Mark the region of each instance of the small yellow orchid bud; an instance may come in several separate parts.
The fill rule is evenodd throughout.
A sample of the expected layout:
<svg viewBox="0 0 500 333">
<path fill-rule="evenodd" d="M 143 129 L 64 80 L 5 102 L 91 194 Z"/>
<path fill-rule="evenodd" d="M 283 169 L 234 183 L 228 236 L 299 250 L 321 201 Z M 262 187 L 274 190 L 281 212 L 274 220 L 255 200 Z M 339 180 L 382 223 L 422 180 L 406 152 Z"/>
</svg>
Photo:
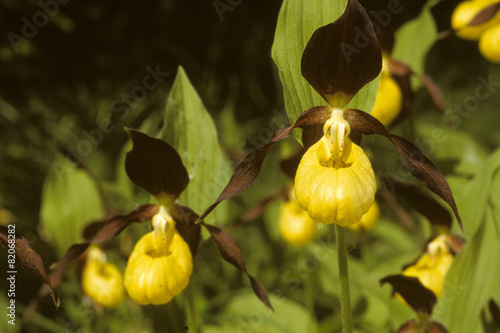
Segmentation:
<svg viewBox="0 0 500 333">
<path fill-rule="evenodd" d="M 488 60 L 495 63 L 500 63 L 500 24 L 493 26 L 486 30 L 481 36 L 479 43 L 479 49 L 482 55 Z"/>
<path fill-rule="evenodd" d="M 291 245 L 298 246 L 303 246 L 315 239 L 317 231 L 317 223 L 311 219 L 307 212 L 299 206 L 292 192 L 291 198 L 287 202 L 283 203 L 280 209 L 279 224 L 279 229 L 284 240 Z"/>
<path fill-rule="evenodd" d="M 327 224 L 335 223 L 341 226 L 351 225 L 360 221 L 362 217 L 374 203 L 374 197 L 376 190 L 376 183 L 371 163 L 362 149 L 351 141 L 347 135 L 350 130 L 349 124 L 343 120 L 342 110 L 334 110 L 331 115 L 334 120 L 329 127 L 325 126 L 324 130 L 325 134 L 319 141 L 308 149 L 302 158 L 296 173 L 295 182 L 295 193 L 299 206 L 306 210 L 311 218 L 318 222 Z M 344 131 L 339 134 L 338 129 Z"/>
<path fill-rule="evenodd" d="M 368 212 L 363 215 L 361 221 L 357 223 L 350 225 L 347 226 L 351 231 L 356 232 L 365 232 L 370 230 L 375 226 L 379 219 L 380 215 L 380 209 L 378 203 L 375 201 L 374 203 L 368 211 Z"/>
<path fill-rule="evenodd" d="M 113 308 L 118 306 L 123 301 L 125 294 L 123 286 L 122 272 L 114 264 L 107 262 L 105 253 L 97 247 L 91 245 L 87 258 L 87 260 L 82 272 L 82 288 L 85 294 L 89 296 L 95 303 L 107 308 Z"/>
<path fill-rule="evenodd" d="M 474 25 L 469 25 L 476 15 L 489 6 L 499 2 L 499 0 L 473 0 L 471 1 L 464 1 L 456 7 L 452 15 L 452 21 L 451 19 L 452 27 L 458 36 L 464 39 L 474 40 L 478 40 L 482 34 L 485 31 L 492 26 L 500 22 L 500 11 L 496 13 L 492 18 L 482 24 Z"/>
<path fill-rule="evenodd" d="M 417 277 L 423 286 L 430 290 L 435 294 L 438 299 L 441 295 L 445 277 L 454 259 L 453 255 L 450 251 L 446 241 L 446 235 L 440 235 L 428 244 L 427 250 L 425 254 L 421 256 L 415 264 L 406 268 L 402 274 L 411 277 Z"/>
<path fill-rule="evenodd" d="M 136 244 L 129 258 L 125 272 L 124 285 L 130 297 L 136 302 L 143 305 L 152 304 L 164 304 L 183 291 L 188 284 L 192 271 L 192 256 L 188 245 L 175 228 L 175 222 L 165 208 L 161 207 L 159 213 L 152 218 L 154 230 L 143 236 Z"/>
<path fill-rule="evenodd" d="M 401 111 L 403 103 L 403 96 L 399 86 L 389 72 L 382 71 L 381 75 L 375 103 L 373 108 L 370 114 L 379 120 L 383 124 L 386 126 L 392 122 Z"/>
</svg>

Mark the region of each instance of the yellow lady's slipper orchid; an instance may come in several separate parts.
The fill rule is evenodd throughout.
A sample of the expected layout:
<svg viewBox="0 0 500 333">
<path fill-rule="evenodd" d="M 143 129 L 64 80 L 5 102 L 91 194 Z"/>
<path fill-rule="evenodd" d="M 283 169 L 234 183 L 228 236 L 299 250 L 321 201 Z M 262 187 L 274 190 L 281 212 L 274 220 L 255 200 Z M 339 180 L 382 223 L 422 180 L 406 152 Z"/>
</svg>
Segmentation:
<svg viewBox="0 0 500 333">
<path fill-rule="evenodd" d="M 87 258 L 87 260 L 82 272 L 82 288 L 85 294 L 89 296 L 95 303 L 108 308 L 113 308 L 117 306 L 123 301 L 125 294 L 123 286 L 123 280 L 121 271 L 114 264 L 107 262 L 105 253 L 96 246 L 92 246 L 89 251 Z"/>
<path fill-rule="evenodd" d="M 375 103 L 373 108 L 370 114 L 378 119 L 383 124 L 386 126 L 400 113 L 403 105 L 403 96 L 400 88 L 390 73 L 385 59 L 383 60 L 383 68 L 381 73 L 380 80 Z"/>
<path fill-rule="evenodd" d="M 316 237 L 317 229 L 317 223 L 311 219 L 307 212 L 299 206 L 292 191 L 291 197 L 287 202 L 283 203 L 280 210 L 279 225 L 279 229 L 284 240 L 288 243 L 295 246 L 301 246 L 305 245 L 311 241 Z"/>
<path fill-rule="evenodd" d="M 333 109 L 331 118 L 324 125 L 324 136 L 315 144 L 309 148 L 302 158 L 295 177 L 295 194 L 300 207 L 307 211 L 310 217 L 317 222 L 328 224 L 335 223 L 341 226 L 351 225 L 360 221 L 362 217 L 374 203 L 374 197 L 376 190 L 376 183 L 371 163 L 363 150 L 349 139 L 350 128 L 349 123 L 343 118 L 344 111 L 339 109 Z"/>
<path fill-rule="evenodd" d="M 136 302 L 143 305 L 152 304 L 163 304 L 168 302 L 175 296 L 182 292 L 188 284 L 192 271 L 192 256 L 188 245 L 175 228 L 175 222 L 162 205 L 160 211 L 152 219 L 154 230 L 143 236 L 135 246 L 129 259 L 125 270 L 124 285 L 130 297 Z"/>
<path fill-rule="evenodd" d="M 479 49 L 482 55 L 488 60 L 495 63 L 500 63 L 500 24 L 491 27 L 484 32 L 481 36 L 479 42 Z"/>
<path fill-rule="evenodd" d="M 454 259 L 453 254 L 451 253 L 447 244 L 445 235 L 440 235 L 428 244 L 426 253 L 413 265 L 406 268 L 402 274 L 411 277 L 417 277 L 423 286 L 430 290 L 435 294 L 438 299 L 441 295 L 445 277 Z"/>
<path fill-rule="evenodd" d="M 464 39 L 474 40 L 478 40 L 482 34 L 485 31 L 492 26 L 500 22 L 500 11 L 495 14 L 492 18 L 482 24 L 474 25 L 468 25 L 473 20 L 475 16 L 487 7 L 496 3 L 500 2 L 499 0 L 473 0 L 471 1 L 464 1 L 456 7 L 452 15 L 452 27 L 458 36 Z"/>
<path fill-rule="evenodd" d="M 375 201 L 371 208 L 370 208 L 366 214 L 364 214 L 360 222 L 350 225 L 348 225 L 348 228 L 352 231 L 356 232 L 369 231 L 375 226 L 379 219 L 380 215 L 380 209 L 378 203 Z"/>
</svg>

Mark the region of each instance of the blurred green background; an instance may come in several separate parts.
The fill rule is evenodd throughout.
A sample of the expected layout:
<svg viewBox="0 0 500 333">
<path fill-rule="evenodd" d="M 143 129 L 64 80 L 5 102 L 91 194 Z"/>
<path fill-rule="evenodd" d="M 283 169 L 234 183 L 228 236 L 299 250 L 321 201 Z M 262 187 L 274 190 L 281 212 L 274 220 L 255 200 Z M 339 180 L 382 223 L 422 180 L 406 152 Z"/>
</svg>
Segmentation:
<svg viewBox="0 0 500 333">
<path fill-rule="evenodd" d="M 79 226 L 114 213 L 125 212 L 149 200 L 148 196 L 132 186 L 124 174 L 123 154 L 129 147 L 124 127 L 140 128 L 154 134 L 163 126 L 163 112 L 178 66 L 182 66 L 215 123 L 221 148 L 233 166 L 249 150 L 266 142 L 270 132 L 265 131 L 279 114 L 280 127 L 286 125 L 281 83 L 270 54 L 281 1 L 124 1 L 15 1 L 1 0 L 0 5 L 0 25 L 3 37 L 0 41 L 0 206 L 4 223 L 15 223 L 17 229 L 42 256 L 47 267 L 58 259 L 68 246 L 54 239 L 49 226 L 40 222 L 42 216 L 55 216 L 41 208 L 44 182 L 62 156 L 66 156 L 84 169 L 85 177 L 73 197 L 53 195 L 51 206 L 55 215 L 86 195 L 103 198 L 88 215 L 79 214 L 80 221 L 66 221 Z M 289 324 L 282 313 L 294 314 L 295 332 L 318 326 L 323 333 L 339 330 L 339 316 L 336 311 L 337 284 L 332 282 L 337 263 L 318 259 L 324 252 L 335 258 L 330 232 L 326 230 L 304 250 L 293 249 L 281 240 L 276 224 L 279 203 L 273 203 L 257 221 L 231 229 L 232 235 L 242 249 L 250 272 L 264 284 L 268 291 L 279 290 L 286 296 L 274 317 L 259 305 L 243 275 L 222 261 L 212 241 L 204 242 L 196 260 L 194 280 L 198 295 L 196 303 L 203 332 L 246 332 L 271 332 L 271 326 L 279 332 Z M 454 117 L 457 129 L 451 130 L 422 87 L 415 90 L 412 114 L 390 130 L 428 147 L 433 161 L 447 177 L 456 197 L 467 196 L 467 186 L 482 168 L 489 155 L 500 146 L 499 86 L 494 86 L 493 93 L 467 116 Z M 381 332 L 390 332 L 413 316 L 411 311 L 389 297 L 390 289 L 378 287 L 378 279 L 388 274 L 397 274 L 402 265 L 415 259 L 432 231 L 417 213 L 408 212 L 417 223 L 413 230 L 403 226 L 389 206 L 382 205 L 383 217 L 376 229 L 365 240 L 351 234 L 353 260 L 351 270 L 354 284 L 353 305 L 359 331 L 368 332 L 375 327 Z M 69 271 L 61 287 L 62 307 L 56 311 L 49 297 L 42 298 L 35 314 L 23 321 L 23 314 L 41 286 L 22 270 L 17 276 L 18 327 L 7 326 L 3 318 L 0 324 L 2 330 L 38 332 L 116 331 L 127 332 L 182 331 L 184 324 L 183 300 L 180 296 L 165 306 L 140 306 L 129 300 L 116 310 L 95 310 L 80 290 L 77 269 Z M 467 100 L 484 79 L 500 83 L 500 65 L 489 63 L 479 53 L 476 42 L 462 40 L 453 35 L 433 35 L 431 40 L 402 38 L 403 49 L 421 50 L 422 56 L 416 59 L 442 89 L 447 111 L 456 116 L 456 106 Z M 291 138 L 267 158 L 261 176 L 247 192 L 231 201 L 222 225 L 230 225 L 251 206 L 290 183 L 277 167 L 280 158 L 292 152 L 299 145 Z M 450 15 L 458 1 L 401 1 L 403 12 L 394 16 L 391 25 L 395 30 L 419 16 L 424 5 L 431 6 L 438 32 L 449 30 Z M 380 138 L 368 137 L 362 140 L 376 170 L 398 175 L 399 161 L 393 148 Z M 106 245 L 113 261 L 123 268 L 134 242 L 149 228 L 145 225 L 132 225 L 123 235 Z M 88 154 L 77 153 L 104 118 L 109 118 L 112 130 L 97 137 Z M 158 86 L 140 95 L 144 77 L 157 69 L 162 73 Z M 313 319 L 304 307 L 302 291 L 309 288 L 315 296 Z M 426 141 L 436 128 L 442 129 L 448 138 L 445 142 Z M 387 7 L 387 1 L 362 1 L 367 9 L 379 10 Z M 362 258 L 360 240 L 373 249 L 370 258 Z M 30 29 L 27 23 L 44 17 L 51 16 L 47 23 Z M 2 283 L 1 308 L 7 302 Z M 312 255 L 316 258 L 308 269 L 306 259 Z M 2 255 L 0 260 L 3 268 L 7 257 Z M 48 11 L 40 3 L 51 4 Z"/>
</svg>

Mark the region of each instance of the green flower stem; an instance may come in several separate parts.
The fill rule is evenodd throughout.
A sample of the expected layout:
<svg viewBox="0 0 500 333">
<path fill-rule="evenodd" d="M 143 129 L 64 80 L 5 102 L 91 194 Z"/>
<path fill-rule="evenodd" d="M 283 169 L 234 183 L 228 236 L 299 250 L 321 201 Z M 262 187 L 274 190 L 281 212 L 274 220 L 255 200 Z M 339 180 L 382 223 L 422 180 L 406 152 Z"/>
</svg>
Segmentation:
<svg viewBox="0 0 500 333">
<path fill-rule="evenodd" d="M 194 286 L 193 281 L 190 281 L 189 284 L 186 289 L 186 309 L 189 333 L 196 333 L 197 331 L 196 318 L 196 313 L 194 303 Z"/>
<path fill-rule="evenodd" d="M 337 243 L 340 286 L 341 312 L 342 319 L 343 333 L 352 333 L 353 329 L 352 320 L 351 306 L 350 301 L 349 280 L 348 276 L 347 253 L 347 247 L 345 235 L 345 227 L 335 225 L 336 229 L 336 239 Z"/>
</svg>

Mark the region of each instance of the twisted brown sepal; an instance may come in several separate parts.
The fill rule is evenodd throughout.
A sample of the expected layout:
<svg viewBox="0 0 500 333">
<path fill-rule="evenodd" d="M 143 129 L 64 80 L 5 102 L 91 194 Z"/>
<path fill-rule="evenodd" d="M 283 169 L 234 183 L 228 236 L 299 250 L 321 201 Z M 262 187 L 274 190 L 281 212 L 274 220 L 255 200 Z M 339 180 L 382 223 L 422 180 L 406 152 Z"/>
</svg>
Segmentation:
<svg viewBox="0 0 500 333">
<path fill-rule="evenodd" d="M 13 256 L 8 258 L 14 258 L 17 264 L 18 262 L 22 268 L 39 280 L 46 284 L 50 288 L 50 292 L 54 303 L 58 308 L 60 304 L 60 300 L 56 292 L 52 286 L 49 276 L 46 270 L 41 257 L 39 254 L 29 243 L 23 236 L 16 232 L 12 233 L 12 229 L 10 230 L 4 226 L 0 226 L 0 240 L 5 247 L 15 249 Z M 14 269 L 7 269 L 7 275 L 9 270 L 16 270 Z M 14 237 L 14 241 L 12 241 L 12 237 Z"/>
<path fill-rule="evenodd" d="M 270 302 L 266 291 L 262 284 L 256 280 L 253 276 L 249 274 L 246 268 L 241 251 L 238 246 L 231 237 L 231 236 L 219 228 L 201 222 L 203 225 L 210 233 L 217 246 L 222 257 L 228 262 L 245 273 L 249 279 L 253 290 L 256 295 L 269 309 L 274 310 Z"/>
<path fill-rule="evenodd" d="M 171 198 L 172 201 L 176 199 L 189 183 L 189 176 L 182 162 L 181 158 L 175 149 L 163 140 L 157 139 L 135 130 L 131 129 L 127 129 L 133 143 L 133 149 L 127 153 L 125 163 L 126 172 L 130 179 L 137 185 L 141 187 L 156 197 L 166 195 Z"/>
<path fill-rule="evenodd" d="M 445 229 L 447 232 L 451 228 L 452 220 L 450 213 L 432 196 L 415 185 L 397 180 L 388 176 L 384 176 L 384 179 L 390 191 L 394 192 L 400 197 L 404 198 L 410 205 L 414 209 L 427 218 L 432 225 L 438 228 Z"/>
<path fill-rule="evenodd" d="M 321 96 L 332 106 L 338 108 L 343 108 L 363 86 L 378 76 L 382 67 L 382 58 L 379 43 L 370 19 L 361 5 L 355 0 L 349 0 L 346 9 L 340 18 L 334 22 L 320 28 L 315 31 L 306 46 L 302 57 L 301 66 L 302 75 Z"/>
<path fill-rule="evenodd" d="M 176 228 L 177 230 L 184 240 L 189 246 L 193 257 L 196 255 L 198 248 L 200 240 L 201 229 L 200 224 L 195 223 L 199 217 L 194 211 L 187 207 L 179 205 L 174 205 L 170 212 L 172 216 L 176 222 Z"/>
<path fill-rule="evenodd" d="M 418 314 L 431 316 L 433 308 L 437 301 L 435 294 L 430 290 L 424 287 L 416 277 L 409 277 L 397 274 L 399 275 L 389 275 L 380 280 L 381 285 L 388 283 L 392 286 L 394 293 L 400 294 L 403 298 Z"/>
<path fill-rule="evenodd" d="M 319 106 L 308 109 L 301 114 L 293 126 L 283 128 L 275 132 L 273 136 L 266 145 L 260 147 L 245 157 L 245 159 L 239 164 L 225 188 L 215 202 L 204 211 L 200 218 L 202 220 L 219 204 L 223 201 L 241 192 L 250 186 L 257 177 L 261 169 L 265 157 L 271 148 L 279 141 L 288 137 L 294 128 L 308 128 L 325 122 L 330 117 L 331 109 L 325 106 Z"/>
<path fill-rule="evenodd" d="M 387 130 L 376 118 L 365 112 L 350 108 L 347 112 L 347 119 L 352 129 L 364 135 L 368 135 L 377 134 L 382 135 L 391 141 L 398 151 L 405 166 L 413 176 L 415 176 L 423 185 L 442 198 L 452 209 L 461 229 L 463 230 L 462 222 L 451 190 L 445 178 L 432 162 L 414 145 L 405 139 L 396 135 L 391 135 Z"/>
<path fill-rule="evenodd" d="M 73 244 L 59 261 L 51 266 L 53 268 L 60 268 L 66 266 L 85 252 L 92 243 L 102 242 L 110 240 L 114 238 L 129 225 L 135 222 L 139 222 L 141 223 L 152 218 L 159 210 L 158 205 L 152 204 L 146 204 L 135 209 L 127 215 L 117 215 L 108 220 L 95 222 L 87 226 L 84 231 L 84 237 L 87 242 L 81 243 Z"/>
</svg>

